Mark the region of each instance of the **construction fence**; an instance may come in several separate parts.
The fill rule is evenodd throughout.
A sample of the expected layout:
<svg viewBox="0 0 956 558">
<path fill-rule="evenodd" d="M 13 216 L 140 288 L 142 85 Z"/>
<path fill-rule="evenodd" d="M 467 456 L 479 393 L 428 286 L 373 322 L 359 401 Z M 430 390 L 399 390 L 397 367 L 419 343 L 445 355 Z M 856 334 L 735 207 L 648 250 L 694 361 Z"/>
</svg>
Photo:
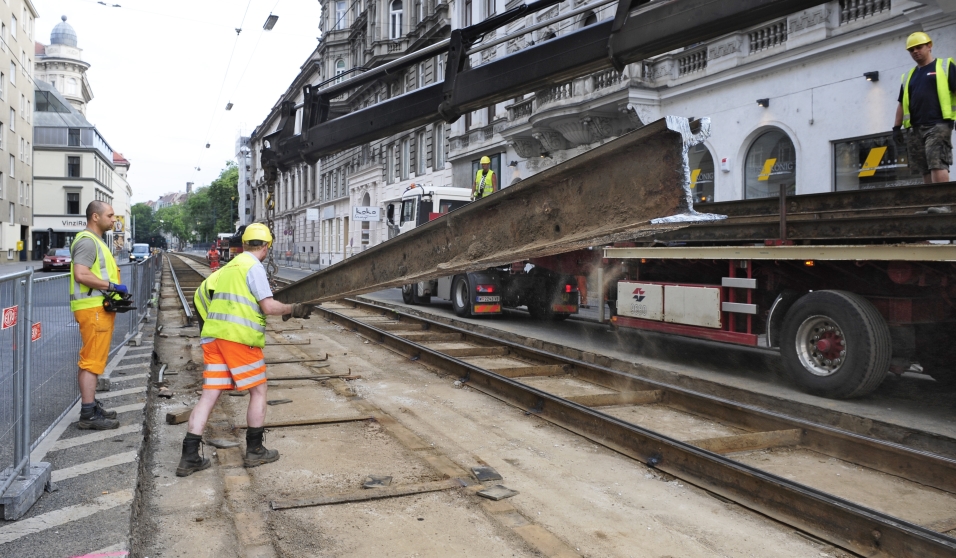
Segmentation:
<svg viewBox="0 0 956 558">
<path fill-rule="evenodd" d="M 30 453 L 77 402 L 80 396 L 77 381 L 77 361 L 81 343 L 79 330 L 69 306 L 69 274 L 39 277 L 31 269 L 0 277 L 0 406 L 0 498 L 4 495 L 11 484 L 30 471 Z M 117 314 L 110 352 L 111 357 L 136 334 L 155 296 L 154 285 L 162 265 L 162 257 L 151 257 L 141 262 L 119 264 L 121 280 L 133 295 L 135 310 Z"/>
</svg>

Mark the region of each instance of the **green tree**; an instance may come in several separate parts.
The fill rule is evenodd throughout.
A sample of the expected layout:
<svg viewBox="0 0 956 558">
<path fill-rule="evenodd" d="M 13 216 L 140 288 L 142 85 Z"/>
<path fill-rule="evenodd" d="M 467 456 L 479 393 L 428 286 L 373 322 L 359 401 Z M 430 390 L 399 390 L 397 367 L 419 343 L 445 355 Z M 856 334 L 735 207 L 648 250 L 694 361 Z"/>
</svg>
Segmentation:
<svg viewBox="0 0 956 558">
<path fill-rule="evenodd" d="M 193 227 L 188 225 L 188 220 L 184 218 L 187 212 L 185 207 L 181 205 L 172 205 L 160 209 L 155 214 L 155 219 L 158 223 L 158 228 L 163 232 L 171 235 L 179 239 L 181 245 L 193 241 Z"/>
<path fill-rule="evenodd" d="M 233 161 L 227 161 L 225 167 L 217 178 L 211 184 L 197 189 L 188 199 L 186 205 L 184 220 L 191 224 L 198 240 L 211 241 L 216 238 L 218 234 L 226 232 L 231 233 L 235 231 L 235 222 L 238 218 L 238 168 Z"/>
<path fill-rule="evenodd" d="M 158 228 L 152 208 L 144 203 L 137 203 L 131 207 L 131 212 L 135 228 L 134 243 L 147 243 L 150 237 L 158 234 Z"/>
</svg>

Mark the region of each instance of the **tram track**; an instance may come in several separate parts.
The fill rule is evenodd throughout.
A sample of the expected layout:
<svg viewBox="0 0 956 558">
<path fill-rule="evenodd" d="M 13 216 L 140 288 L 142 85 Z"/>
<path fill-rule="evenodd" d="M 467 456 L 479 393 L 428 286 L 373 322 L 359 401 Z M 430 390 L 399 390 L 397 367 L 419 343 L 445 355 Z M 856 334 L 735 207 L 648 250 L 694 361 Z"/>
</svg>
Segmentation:
<svg viewBox="0 0 956 558">
<path fill-rule="evenodd" d="M 956 553 L 956 540 L 945 533 L 956 533 L 956 460 L 644 378 L 359 301 L 350 299 L 317 307 L 317 315 L 431 368 L 460 379 L 462 383 L 680 479 L 863 556 L 950 556 Z M 822 478 L 807 478 L 787 473 L 788 463 L 808 459 L 814 463 L 807 469 Z M 673 431 L 674 415 L 703 424 Z M 884 503 L 860 495 L 861 490 L 884 495 Z M 833 485 L 834 470 L 843 471 L 842 487 Z M 689 432 L 710 430 L 710 436 L 687 436 Z M 901 500 L 893 497 L 897 493 L 917 494 Z"/>
</svg>

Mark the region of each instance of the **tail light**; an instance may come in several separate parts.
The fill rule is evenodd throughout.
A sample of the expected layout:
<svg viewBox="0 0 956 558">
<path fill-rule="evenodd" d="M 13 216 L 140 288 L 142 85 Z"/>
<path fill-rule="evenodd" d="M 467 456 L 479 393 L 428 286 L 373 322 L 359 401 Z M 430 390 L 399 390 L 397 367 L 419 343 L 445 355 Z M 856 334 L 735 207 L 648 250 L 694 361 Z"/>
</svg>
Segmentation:
<svg viewBox="0 0 956 558">
<path fill-rule="evenodd" d="M 494 285 L 477 285 L 476 288 L 476 292 L 481 293 L 493 293 L 494 291 Z"/>
<path fill-rule="evenodd" d="M 578 290 L 576 286 L 571 284 L 566 284 L 565 287 L 565 291 L 563 292 L 568 293 L 577 292 Z"/>
</svg>

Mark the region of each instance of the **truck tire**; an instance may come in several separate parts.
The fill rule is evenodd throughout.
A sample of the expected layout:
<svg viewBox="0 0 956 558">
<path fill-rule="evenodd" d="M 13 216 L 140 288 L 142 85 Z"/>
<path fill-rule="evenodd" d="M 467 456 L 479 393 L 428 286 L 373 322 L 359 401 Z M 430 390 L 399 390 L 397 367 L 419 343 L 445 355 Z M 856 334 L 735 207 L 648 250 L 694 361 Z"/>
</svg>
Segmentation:
<svg viewBox="0 0 956 558">
<path fill-rule="evenodd" d="M 815 291 L 797 300 L 786 314 L 780 345 L 785 368 L 796 383 L 807 392 L 833 398 L 851 398 L 866 395 L 878 387 L 887 374 L 892 354 L 892 344 L 888 326 L 875 307 L 863 297 L 846 291 Z"/>
<path fill-rule="evenodd" d="M 404 284 L 401 288 L 403 302 L 406 304 L 414 304 L 414 298 L 413 296 L 415 285 L 411 284 Z"/>
<path fill-rule="evenodd" d="M 457 316 L 462 317 L 470 317 L 471 313 L 471 290 L 468 284 L 467 276 L 458 276 L 454 278 L 451 291 L 451 297 L 454 311 Z"/>
</svg>

